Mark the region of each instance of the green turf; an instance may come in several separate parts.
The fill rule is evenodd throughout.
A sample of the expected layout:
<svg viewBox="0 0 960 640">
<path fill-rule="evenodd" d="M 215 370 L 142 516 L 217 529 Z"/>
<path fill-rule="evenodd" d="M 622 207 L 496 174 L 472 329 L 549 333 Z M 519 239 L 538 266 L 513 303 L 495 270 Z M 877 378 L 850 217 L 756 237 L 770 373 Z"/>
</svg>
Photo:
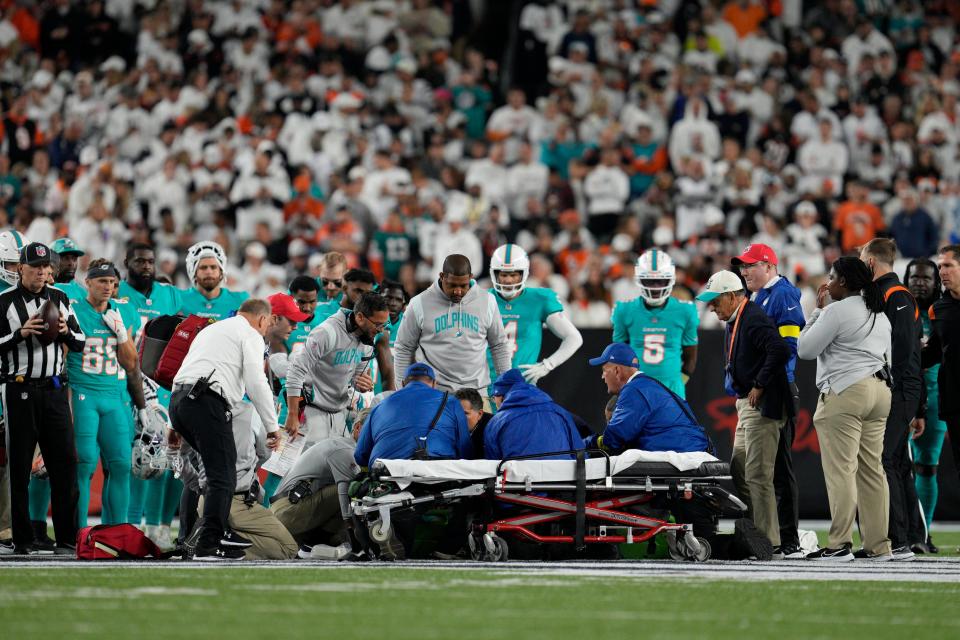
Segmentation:
<svg viewBox="0 0 960 640">
<path fill-rule="evenodd" d="M 868 638 L 872 640 L 958 637 L 960 623 L 954 615 L 960 584 L 849 582 L 761 582 L 658 579 L 647 574 L 635 578 L 543 574 L 505 569 L 480 571 L 403 568 L 226 568 L 200 569 L 100 568 L 0 569 L 0 627 L 3 639 L 38 638 L 292 638 L 372 638 L 392 640 L 528 638 L 532 639 L 657 638 Z"/>
</svg>

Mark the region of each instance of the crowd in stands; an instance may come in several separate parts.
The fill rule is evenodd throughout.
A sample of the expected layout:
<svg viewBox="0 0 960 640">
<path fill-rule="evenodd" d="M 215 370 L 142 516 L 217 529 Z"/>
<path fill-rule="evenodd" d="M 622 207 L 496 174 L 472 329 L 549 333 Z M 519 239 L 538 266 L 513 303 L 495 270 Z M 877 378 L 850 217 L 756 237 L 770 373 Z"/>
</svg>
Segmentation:
<svg viewBox="0 0 960 640">
<path fill-rule="evenodd" d="M 632 268 L 640 251 L 656 246 L 669 252 L 678 266 L 676 295 L 689 298 L 749 243 L 767 243 L 783 260 L 781 272 L 802 287 L 808 316 L 829 263 L 879 235 L 893 236 L 904 260 L 931 255 L 960 236 L 960 38 L 960 4 L 947 0 L 730 0 L 574 0 L 518 2 L 495 51 L 486 46 L 482 13 L 496 3 L 417 0 L 94 0 L 0 1 L 0 86 L 3 116 L 0 155 L 0 228 L 11 227 L 46 245 L 67 234 L 89 255 L 121 262 L 128 243 L 149 242 L 158 248 L 159 270 L 184 286 L 184 250 L 197 241 L 214 239 L 229 252 L 228 286 L 261 296 L 282 290 L 295 275 L 317 272 L 323 252 L 336 251 L 417 293 L 435 279 L 445 254 L 466 254 L 482 283 L 494 248 L 512 240 L 531 253 L 531 285 L 555 289 L 578 327 L 609 327 L 612 304 L 638 296 Z M 717 321 L 703 312 L 704 327 Z"/>
</svg>

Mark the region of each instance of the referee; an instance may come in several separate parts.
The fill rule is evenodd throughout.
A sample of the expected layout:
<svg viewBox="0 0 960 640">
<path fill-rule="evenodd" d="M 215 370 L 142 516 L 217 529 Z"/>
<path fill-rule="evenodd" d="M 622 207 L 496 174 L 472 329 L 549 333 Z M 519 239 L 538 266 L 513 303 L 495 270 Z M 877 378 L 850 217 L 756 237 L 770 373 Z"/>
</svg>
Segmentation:
<svg viewBox="0 0 960 640">
<path fill-rule="evenodd" d="M 75 352 L 83 351 L 85 339 L 65 293 L 46 285 L 51 276 L 51 249 L 40 243 L 30 243 L 21 250 L 18 285 L 0 294 L 0 374 L 3 385 L 3 406 L 6 413 L 13 538 L 17 553 L 53 553 L 54 549 L 36 546 L 29 515 L 27 488 L 36 447 L 38 443 L 50 477 L 54 528 L 58 548 L 71 552 L 75 544 L 78 518 L 77 459 L 74 433 L 63 375 L 65 356 L 62 345 Z M 37 312 L 48 299 L 57 303 L 60 311 L 59 336 L 55 342 L 44 347 L 35 337 L 44 326 Z"/>
</svg>

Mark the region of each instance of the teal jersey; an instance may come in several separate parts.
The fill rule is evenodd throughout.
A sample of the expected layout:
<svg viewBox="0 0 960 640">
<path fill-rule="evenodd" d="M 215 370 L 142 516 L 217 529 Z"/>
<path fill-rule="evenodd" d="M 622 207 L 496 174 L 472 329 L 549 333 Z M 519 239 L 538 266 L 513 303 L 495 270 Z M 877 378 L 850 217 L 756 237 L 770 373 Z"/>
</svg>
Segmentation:
<svg viewBox="0 0 960 640">
<path fill-rule="evenodd" d="M 242 303 L 249 298 L 249 293 L 232 291 L 222 287 L 220 293 L 216 298 L 208 299 L 202 295 L 195 286 L 182 292 L 180 312 L 186 315 L 194 315 L 206 318 L 212 318 L 218 321 L 234 315 Z"/>
<path fill-rule="evenodd" d="M 101 392 L 122 395 L 126 384 L 126 373 L 117 361 L 117 343 L 116 336 L 103 320 L 102 313 L 98 312 L 85 298 L 75 302 L 71 300 L 71 305 L 81 329 L 86 337 L 83 353 L 69 352 L 67 356 L 67 369 L 71 386 L 89 392 Z M 118 310 L 123 316 L 122 304 L 112 299 L 108 304 L 108 308 Z M 130 314 L 131 322 L 137 322 L 136 314 Z"/>
<path fill-rule="evenodd" d="M 685 389 L 681 378 L 682 360 L 682 347 L 697 345 L 699 320 L 695 304 L 671 297 L 661 307 L 648 307 L 643 299 L 638 297 L 632 301 L 616 303 L 612 315 L 613 341 L 629 344 L 635 351 L 640 361 L 640 368 L 643 373 L 658 380 L 680 396 L 685 398 Z"/>
<path fill-rule="evenodd" d="M 3 280 L 0 280 L 0 292 L 4 291 L 12 286 L 7 282 Z"/>
<path fill-rule="evenodd" d="M 66 294 L 72 305 L 81 300 L 85 300 L 87 296 L 87 292 L 85 288 L 76 281 L 75 280 L 68 283 L 57 283 L 53 286 Z"/>
<path fill-rule="evenodd" d="M 285 344 L 291 357 L 303 347 L 310 332 L 329 316 L 320 313 L 322 305 L 318 305 L 313 315 L 309 320 L 298 323 L 288 338 Z"/>
<path fill-rule="evenodd" d="M 342 291 L 333 299 L 327 297 L 323 288 L 323 286 L 318 277 L 317 282 L 320 287 L 318 294 L 318 300 L 321 305 L 332 303 L 339 304 L 343 296 Z"/>
<path fill-rule="evenodd" d="M 385 328 L 389 330 L 390 334 L 390 338 L 389 345 L 391 349 L 394 347 L 396 339 L 403 316 L 402 310 L 398 315 L 396 322 L 392 322 L 388 319 Z"/>
<path fill-rule="evenodd" d="M 373 242 L 376 246 L 382 258 L 384 276 L 390 279 L 397 280 L 402 267 L 413 259 L 416 251 L 417 241 L 414 237 L 407 234 L 383 231 L 377 231 L 373 237 Z"/>
<path fill-rule="evenodd" d="M 928 406 L 936 406 L 936 402 L 939 395 L 937 384 L 939 370 L 941 365 L 939 363 L 924 370 L 924 380 L 926 385 L 928 397 Z M 922 311 L 920 314 L 922 322 L 922 328 L 924 343 L 928 340 L 932 332 L 932 326 L 928 315 L 929 311 Z M 929 396 L 935 396 L 932 401 Z"/>
<path fill-rule="evenodd" d="M 148 321 L 163 315 L 176 315 L 182 307 L 182 297 L 183 291 L 171 285 L 155 282 L 152 287 L 149 296 L 138 291 L 126 281 L 121 281 L 118 293 L 118 299 L 127 302 L 138 313 L 141 328 L 145 326 Z"/>
<path fill-rule="evenodd" d="M 321 303 L 316 307 L 314 314 L 314 319 L 316 323 L 316 326 L 335 314 L 342 308 L 340 304 L 340 299 L 329 300 Z"/>
<path fill-rule="evenodd" d="M 496 300 L 503 321 L 505 334 L 511 347 L 512 357 L 511 365 L 515 368 L 521 365 L 534 364 L 539 361 L 542 342 L 542 327 L 548 316 L 564 310 L 555 292 L 551 289 L 529 287 L 523 289 L 518 296 L 510 300 L 506 300 L 492 289 L 488 291 Z M 487 354 L 491 372 L 491 380 L 497 378 L 489 349 Z"/>
</svg>

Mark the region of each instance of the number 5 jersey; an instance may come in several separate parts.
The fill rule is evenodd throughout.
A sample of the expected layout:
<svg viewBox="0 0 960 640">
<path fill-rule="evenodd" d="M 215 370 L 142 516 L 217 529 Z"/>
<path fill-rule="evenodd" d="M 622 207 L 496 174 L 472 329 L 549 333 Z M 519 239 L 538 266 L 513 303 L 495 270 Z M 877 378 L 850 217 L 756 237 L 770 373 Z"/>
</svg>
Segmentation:
<svg viewBox="0 0 960 640">
<path fill-rule="evenodd" d="M 699 320 L 695 304 L 671 297 L 660 307 L 649 306 L 639 297 L 633 300 L 616 304 L 612 313 L 613 341 L 629 344 L 635 351 L 640 361 L 640 370 L 645 374 L 658 380 L 681 397 L 685 399 L 685 388 L 681 375 L 683 347 L 697 345 Z"/>
</svg>

